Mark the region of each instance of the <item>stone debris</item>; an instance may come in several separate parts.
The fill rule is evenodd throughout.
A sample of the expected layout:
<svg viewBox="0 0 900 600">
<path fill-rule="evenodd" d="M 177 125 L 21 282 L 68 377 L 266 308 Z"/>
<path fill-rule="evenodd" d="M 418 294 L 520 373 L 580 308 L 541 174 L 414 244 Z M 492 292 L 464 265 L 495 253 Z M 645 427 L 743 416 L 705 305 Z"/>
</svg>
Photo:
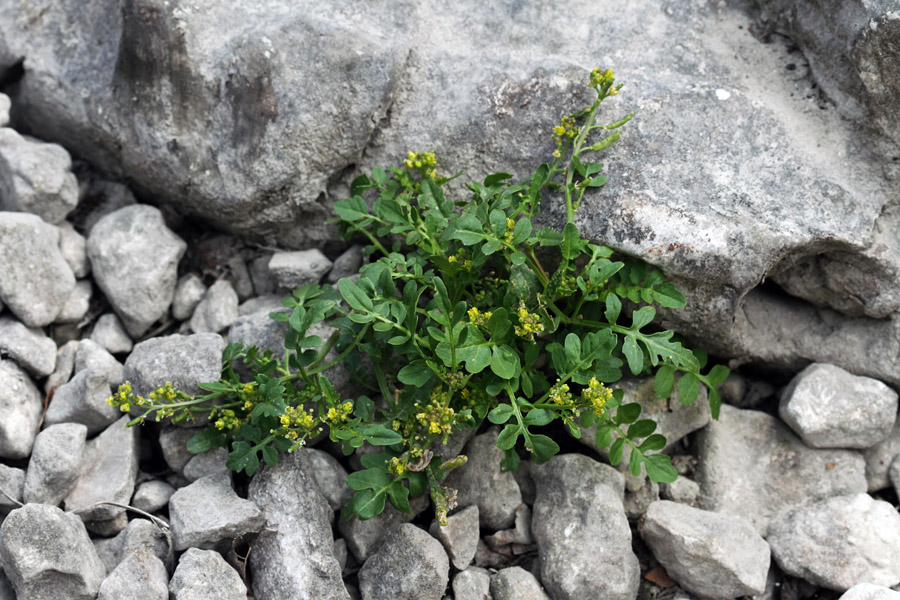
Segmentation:
<svg viewBox="0 0 900 600">
<path fill-rule="evenodd" d="M 490 592 L 495 600 L 551 600 L 533 574 L 517 566 L 513 566 L 501 570 L 491 577 L 490 584 Z"/>
<path fill-rule="evenodd" d="M 900 600 L 900 592 L 895 591 L 885 587 L 876 585 L 869 583 L 859 583 L 848 590 L 837 600 Z"/>
<path fill-rule="evenodd" d="M 336 258 L 326 278 L 326 282 L 331 283 L 337 283 L 341 278 L 350 277 L 358 273 L 364 259 L 364 247 L 355 243 Z"/>
<path fill-rule="evenodd" d="M 238 296 L 230 282 L 224 279 L 218 281 L 207 290 L 203 298 L 196 306 L 190 319 L 190 329 L 196 333 L 207 332 L 218 333 L 229 327 L 238 316 Z"/>
<path fill-rule="evenodd" d="M 885 439 L 893 427 L 898 407 L 898 394 L 882 382 L 868 377 L 855 376 L 837 366 L 825 364 L 812 364 L 799 373 L 782 392 L 779 408 L 779 416 L 812 448 L 869 448 Z"/>
<path fill-rule="evenodd" d="M 453 595 L 455 600 L 484 600 L 490 596 L 491 577 L 490 572 L 485 569 L 475 566 L 471 566 L 466 569 L 458 573 L 453 577 L 452 586 Z"/>
<path fill-rule="evenodd" d="M 449 579 L 449 560 L 441 544 L 426 532 L 411 523 L 396 525 L 387 535 L 381 548 L 367 560 L 359 572 L 360 591 L 365 600 L 441 600 Z"/>
<path fill-rule="evenodd" d="M 93 286 L 89 280 L 78 280 L 62 309 L 55 319 L 55 323 L 78 323 L 84 318 L 88 311 L 93 293 Z"/>
<path fill-rule="evenodd" d="M 275 281 L 278 288 L 285 290 L 292 290 L 300 287 L 308 283 L 318 283 L 322 278 L 332 267 L 332 262 L 318 249 L 300 251 L 276 252 L 269 261 L 268 269 Z"/>
<path fill-rule="evenodd" d="M 179 279 L 176 286 L 172 306 L 172 316 L 177 319 L 182 321 L 190 319 L 196 307 L 203 299 L 206 294 L 207 290 L 200 277 L 192 273 L 188 273 Z"/>
<path fill-rule="evenodd" d="M 27 458 L 31 452 L 43 409 L 42 396 L 28 375 L 12 361 L 0 359 L 0 413 L 3 417 L 0 421 L 0 457 L 14 459 Z"/>
<path fill-rule="evenodd" d="M 217 552 L 191 548 L 182 555 L 169 583 L 169 592 L 173 600 L 247 600 L 247 589 L 238 573 Z"/>
<path fill-rule="evenodd" d="M 74 369 L 76 374 L 84 370 L 94 370 L 104 374 L 110 386 L 114 389 L 124 381 L 124 366 L 102 346 L 93 340 L 89 339 L 83 339 L 79 342 L 76 353 Z"/>
<path fill-rule="evenodd" d="M 142 483 L 137 486 L 133 497 L 131 503 L 134 507 L 149 513 L 155 513 L 168 505 L 169 500 L 176 490 L 173 486 L 164 481 L 158 480 L 150 480 Z"/>
<path fill-rule="evenodd" d="M 122 208 L 101 218 L 91 230 L 87 242 L 87 250 L 92 266 L 94 279 L 120 318 L 131 337 L 138 337 L 145 333 L 153 323 L 165 316 L 173 300 L 178 264 L 186 249 L 186 243 L 167 228 L 159 209 L 146 205 L 136 205 Z"/>
<path fill-rule="evenodd" d="M 227 468 L 226 463 L 228 456 L 228 451 L 223 448 L 217 448 L 209 451 L 194 455 L 190 459 L 184 466 L 182 474 L 188 481 L 192 482 L 209 475 L 226 475 L 230 478 L 232 472 Z"/>
<path fill-rule="evenodd" d="M 162 561 L 147 549 L 140 549 L 133 552 L 114 569 L 101 584 L 97 600 L 169 600 L 168 584 L 169 580 L 166 568 Z"/>
<path fill-rule="evenodd" d="M 10 495 L 15 502 L 11 501 L 5 494 L 0 494 L 0 522 L 2 522 L 2 515 L 17 507 L 24 502 L 23 498 L 24 492 L 24 484 L 26 473 L 23 469 L 8 466 L 4 464 L 0 463 L 0 487 L 5 493 Z"/>
<path fill-rule="evenodd" d="M 68 495 L 77 480 L 80 473 L 88 428 L 84 425 L 75 423 L 64 423 L 47 427 L 36 436 L 26 475 L 23 493 L 24 501 L 28 503 L 42 503 L 56 506 Z"/>
<path fill-rule="evenodd" d="M 118 317 L 113 313 L 106 313 L 98 318 L 90 335 L 90 339 L 98 344 L 111 354 L 124 354 L 130 352 L 133 347 L 133 342 Z"/>
<path fill-rule="evenodd" d="M 447 526 L 441 526 L 436 520 L 431 523 L 429 533 L 442 544 L 454 568 L 464 570 L 469 566 L 474 558 L 480 536 L 479 519 L 479 512 L 477 504 L 465 508 L 447 517 Z"/>
<path fill-rule="evenodd" d="M 74 227 L 66 221 L 57 224 L 60 233 L 59 244 L 60 251 L 64 259 L 70 267 L 75 277 L 79 279 L 83 279 L 89 275 L 91 270 L 91 265 L 87 255 L 87 243 L 86 238 L 76 231 Z"/>
<path fill-rule="evenodd" d="M 171 381 L 175 389 L 191 394 L 200 392 L 199 383 L 218 380 L 221 372 L 222 353 L 225 347 L 225 341 L 220 335 L 213 333 L 199 333 L 186 336 L 178 334 L 148 339 L 135 345 L 125 362 L 124 375 L 125 379 L 131 382 L 134 393 L 146 397 L 159 386 Z"/>
<path fill-rule="evenodd" d="M 107 428 L 122 416 L 121 412 L 107 402 L 111 394 L 108 376 L 103 372 L 93 368 L 87 368 L 76 373 L 69 382 L 56 389 L 45 415 L 44 422 L 49 425 L 68 423 L 79 423 L 86 426 L 88 435 L 93 435 Z"/>
<path fill-rule="evenodd" d="M 5 316 L 0 318 L 0 351 L 16 362 L 20 366 L 36 377 L 45 377 L 52 373 L 56 365 L 57 349 L 56 344 L 39 329 L 27 327 L 15 319 Z"/>
</svg>

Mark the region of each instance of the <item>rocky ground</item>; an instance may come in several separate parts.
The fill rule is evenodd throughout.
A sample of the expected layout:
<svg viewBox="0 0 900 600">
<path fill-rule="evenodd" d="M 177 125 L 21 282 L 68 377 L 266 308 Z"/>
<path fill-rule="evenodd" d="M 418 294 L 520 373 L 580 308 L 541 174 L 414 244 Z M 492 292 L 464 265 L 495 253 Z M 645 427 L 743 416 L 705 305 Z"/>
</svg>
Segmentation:
<svg viewBox="0 0 900 600">
<path fill-rule="evenodd" d="M 303 3 L 269 0 L 238 9 L 229 0 L 61 3 L 0 1 L 0 155 L 0 600 L 101 599 L 584 599 L 900 600 L 900 422 L 896 421 L 900 380 L 900 1 L 672 0 L 541 2 L 443 2 Z M 340 519 L 350 460 L 326 441 L 299 451 L 250 479 L 227 472 L 222 451 L 192 456 L 184 446 L 196 430 L 157 423 L 131 429 L 105 399 L 125 379 L 142 395 L 166 380 L 187 391 L 218 377 L 223 347 L 232 340 L 280 350 L 284 326 L 267 317 L 292 287 L 354 275 L 364 259 L 361 247 L 341 243 L 324 219 L 360 169 L 397 163 L 408 149 L 436 149 L 447 172 L 527 171 L 553 148 L 547 132 L 562 113 L 582 104 L 585 74 L 595 65 L 612 66 L 627 85 L 616 107 L 637 115 L 606 161 L 610 184 L 586 198 L 579 226 L 596 239 L 664 268 L 688 295 L 688 308 L 664 313 L 665 321 L 732 368 L 720 419 L 712 421 L 703 397 L 691 406 L 652 398 L 652 381 L 631 379 L 620 386 L 658 422 L 681 478 L 661 486 L 609 466 L 604 452 L 555 430 L 564 453 L 547 464 L 502 474 L 495 430 L 485 427 L 452 440 L 470 460 L 448 483 L 459 490 L 460 507 L 441 528 L 425 502 L 366 521 Z M 339 387 L 353 387 L 346 371 L 330 374 Z M 549 205 L 541 218 L 556 224 L 561 211 Z"/>
</svg>

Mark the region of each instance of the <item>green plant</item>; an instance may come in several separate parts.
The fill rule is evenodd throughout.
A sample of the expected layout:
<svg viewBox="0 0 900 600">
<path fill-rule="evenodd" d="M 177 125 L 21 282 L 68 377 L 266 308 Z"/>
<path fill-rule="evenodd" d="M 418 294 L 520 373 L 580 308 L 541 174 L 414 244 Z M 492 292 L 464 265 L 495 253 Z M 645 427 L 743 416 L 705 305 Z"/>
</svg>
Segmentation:
<svg viewBox="0 0 900 600">
<path fill-rule="evenodd" d="M 623 392 L 607 387 L 621 378 L 624 365 L 634 375 L 655 372 L 655 391 L 661 398 L 671 395 L 676 382 L 682 403 L 695 401 L 700 383 L 707 385 L 714 415 L 720 402 L 715 386 L 728 376 L 722 365 L 701 374 L 705 358 L 685 348 L 670 331 L 651 331 L 655 303 L 672 309 L 684 306 L 684 297 L 658 270 L 630 257 L 615 261 L 614 250 L 582 238 L 573 220 L 585 193 L 607 183 L 593 155 L 615 143 L 631 115 L 610 124 L 596 124 L 600 103 L 619 92 L 611 71 L 594 70 L 589 80 L 597 99 L 583 111 L 563 117 L 554 131 L 554 158 L 517 184 L 509 173 L 496 173 L 468 186 L 472 197 L 462 202 L 449 198 L 442 187 L 453 178 L 438 177 L 433 153 L 410 153 L 402 168 L 375 169 L 353 181 L 350 198 L 335 203 L 336 222 L 345 237 L 363 236 L 378 259 L 362 268 L 358 280 L 342 279 L 336 287 L 306 284 L 282 302 L 289 311 L 270 315 L 289 324 L 283 357 L 233 344 L 224 351 L 222 379 L 199 386 L 208 393 L 196 397 L 163 385 L 147 399 L 136 397 L 126 383 L 110 401 L 125 410 L 134 405 L 145 411 L 133 424 L 151 416 L 179 421 L 208 413 L 211 424 L 188 444 L 192 453 L 230 445 L 229 468 L 252 475 L 262 460 L 273 466 L 280 451 L 292 451 L 323 430 L 349 454 L 367 442 L 383 451 L 360 456 L 364 469 L 347 477 L 355 493 L 344 514 L 368 518 L 382 512 L 387 499 L 399 510 L 409 511 L 409 498 L 429 492 L 442 523 L 454 502 L 453 492 L 440 485 L 446 472 L 465 463 L 465 456 L 435 456 L 433 448 L 461 428 L 477 428 L 485 419 L 502 427 L 497 444 L 504 452 L 503 469 L 516 469 L 519 443 L 537 463 L 548 461 L 560 450 L 556 442 L 538 429 L 559 418 L 576 438 L 595 424 L 597 444 L 610 447 L 611 463 L 621 462 L 626 444 L 631 448 L 629 470 L 638 475 L 642 466 L 653 481 L 673 481 L 677 474 L 661 450 L 667 442 L 636 403 L 623 404 Z M 377 398 L 342 399 L 323 373 L 342 361 Z M 546 192 L 564 197 L 567 221 L 563 230 L 534 230 L 533 222 Z M 312 326 L 324 320 L 337 329 L 326 341 L 309 333 Z M 237 360 L 251 368 L 253 378 L 245 382 L 234 367 Z M 376 196 L 370 205 L 363 197 L 370 192 Z M 632 304 L 629 319 L 622 301 Z"/>
</svg>

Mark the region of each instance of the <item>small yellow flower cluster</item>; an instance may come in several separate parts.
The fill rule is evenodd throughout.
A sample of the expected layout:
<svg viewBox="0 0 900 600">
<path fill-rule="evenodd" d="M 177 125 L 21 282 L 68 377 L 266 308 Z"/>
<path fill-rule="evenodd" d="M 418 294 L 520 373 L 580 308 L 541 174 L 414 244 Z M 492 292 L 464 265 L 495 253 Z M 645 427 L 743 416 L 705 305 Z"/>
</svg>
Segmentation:
<svg viewBox="0 0 900 600">
<path fill-rule="evenodd" d="M 572 139 L 577 135 L 579 131 L 576 118 L 571 115 L 567 115 L 561 118 L 560 124 L 553 128 L 557 150 L 558 153 L 566 141 Z M 555 152 L 554 157 L 559 158 Z"/>
<path fill-rule="evenodd" d="M 118 407 L 121 412 L 130 412 L 132 405 L 141 406 L 147 403 L 146 399 L 133 393 L 132 386 L 128 380 L 119 386 L 115 394 L 111 396 L 107 399 L 107 403 L 111 406 Z"/>
<path fill-rule="evenodd" d="M 388 467 L 389 472 L 396 476 L 402 476 L 406 472 L 407 468 L 406 464 L 397 457 L 393 457 L 389 462 Z"/>
<path fill-rule="evenodd" d="M 426 152 L 418 153 L 410 151 L 404 163 L 405 167 L 410 170 L 417 170 L 423 177 L 434 178 L 436 174 L 436 168 L 437 160 L 434 152 Z"/>
<path fill-rule="evenodd" d="M 507 218 L 506 221 L 507 230 L 504 236 L 503 241 L 509 244 L 513 242 L 514 230 L 516 223 L 512 218 Z"/>
<path fill-rule="evenodd" d="M 457 253 L 448 257 L 448 262 L 452 264 L 457 264 L 465 270 L 470 270 L 472 266 L 472 260 L 468 258 L 468 254 L 464 248 L 461 248 Z"/>
<path fill-rule="evenodd" d="M 558 380 L 551 388 L 549 392 L 549 399 L 556 404 L 563 406 L 570 406 L 572 403 L 572 396 L 569 385 Z"/>
<path fill-rule="evenodd" d="M 487 311 L 482 314 L 476 306 L 467 311 L 470 323 L 479 326 L 486 326 L 492 316 L 492 311 Z"/>
<path fill-rule="evenodd" d="M 432 391 L 431 398 L 431 402 L 416 414 L 416 419 L 421 426 L 425 427 L 428 433 L 433 434 L 442 434 L 445 436 L 449 434 L 455 422 L 456 413 L 452 408 L 443 406 L 447 393 L 440 385 Z"/>
<path fill-rule="evenodd" d="M 589 87 L 597 89 L 596 88 L 605 84 L 611 84 L 614 80 L 614 72 L 611 70 L 602 70 L 598 67 L 593 69 L 590 75 L 590 80 Z"/>
<path fill-rule="evenodd" d="M 237 417 L 235 411 L 230 409 L 226 409 L 221 411 L 219 419 L 214 422 L 214 426 L 219 430 L 223 430 L 227 429 L 230 430 L 241 427 L 241 419 Z"/>
<path fill-rule="evenodd" d="M 533 341 L 535 335 L 544 332 L 544 326 L 538 313 L 530 313 L 523 303 L 519 307 L 517 313 L 519 320 L 519 324 L 514 327 L 515 334 L 520 337 Z"/>
<path fill-rule="evenodd" d="M 288 406 L 284 414 L 280 415 L 280 425 L 287 430 L 282 430 L 278 432 L 289 440 L 296 442 L 301 436 L 311 432 L 317 423 L 312 411 L 307 411 L 301 406 Z M 294 445 L 299 448 L 299 443 Z M 273 429 L 272 433 L 277 433 Z"/>
<path fill-rule="evenodd" d="M 598 416 L 602 416 L 605 405 L 612 397 L 613 391 L 601 383 L 593 376 L 587 386 L 582 392 L 582 397 L 590 403 L 594 413 Z"/>
<path fill-rule="evenodd" d="M 150 393 L 150 398 L 154 403 L 165 402 L 171 402 L 175 400 L 177 392 L 170 381 L 168 381 L 163 385 L 158 387 L 157 389 Z"/>
<path fill-rule="evenodd" d="M 329 408 L 326 413 L 326 419 L 332 423 L 341 423 L 346 421 L 349 417 L 353 410 L 353 404 L 348 401 L 335 407 Z"/>
</svg>

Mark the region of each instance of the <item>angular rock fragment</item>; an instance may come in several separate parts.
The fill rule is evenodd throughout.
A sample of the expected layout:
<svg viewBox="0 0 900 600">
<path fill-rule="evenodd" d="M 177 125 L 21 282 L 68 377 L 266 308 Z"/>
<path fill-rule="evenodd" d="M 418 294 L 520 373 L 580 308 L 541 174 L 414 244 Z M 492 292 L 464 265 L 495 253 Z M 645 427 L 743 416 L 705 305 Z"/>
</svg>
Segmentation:
<svg viewBox="0 0 900 600">
<path fill-rule="evenodd" d="M 437 521 L 433 521 L 428 532 L 443 545 L 455 569 L 464 570 L 469 566 L 474 558 L 480 536 L 478 509 L 477 505 L 472 505 L 449 516 L 446 526 L 441 526 Z"/>
<path fill-rule="evenodd" d="M 0 526 L 0 561 L 19 598 L 31 600 L 94 600 L 106 573 L 106 569 L 100 560 L 80 519 L 53 506 L 42 504 L 29 504 L 11 512 Z"/>
<path fill-rule="evenodd" d="M 3 417 L 0 421 L 0 457 L 9 458 L 25 458 L 30 454 L 38 428 L 43 407 L 41 394 L 35 386 L 29 376 L 12 361 L 0 359 L 0 413 Z"/>
<path fill-rule="evenodd" d="M 522 496 L 513 474 L 501 471 L 502 450 L 496 446 L 499 430 L 493 429 L 471 439 L 462 451 L 469 459 L 463 467 L 453 470 L 444 481 L 443 485 L 457 490 L 459 506 L 478 505 L 480 523 L 486 528 L 496 530 L 508 528 L 514 523 L 516 509 L 522 502 Z"/>
<path fill-rule="evenodd" d="M 201 278 L 190 272 L 179 279 L 176 286 L 172 306 L 172 316 L 179 320 L 186 320 L 190 318 L 198 304 L 200 303 L 206 293 L 206 287 L 202 282 Z"/>
<path fill-rule="evenodd" d="M 226 475 L 230 478 L 231 472 L 226 465 L 228 455 L 228 451 L 224 448 L 218 448 L 194 455 L 190 459 L 184 466 L 183 473 L 185 479 L 192 482 L 209 475 Z"/>
<path fill-rule="evenodd" d="M 698 461 L 697 480 L 701 489 L 701 504 L 705 509 L 745 518 L 754 524 L 761 535 L 765 534 L 770 521 L 784 510 L 829 497 L 865 491 L 864 463 L 861 453 L 852 450 L 810 449 L 776 418 L 758 411 L 742 410 L 723 404 L 719 419 L 712 422 L 697 434 Z"/>
<path fill-rule="evenodd" d="M 767 538 L 776 561 L 784 572 L 830 589 L 844 591 L 859 583 L 869 583 L 891 587 L 900 583 L 900 516 L 891 504 L 862 493 L 835 497 L 788 511 L 770 524 Z"/>
<path fill-rule="evenodd" d="M 333 510 L 341 510 L 354 494 L 346 484 L 347 472 L 341 464 L 332 456 L 326 452 L 313 448 L 307 448 L 298 456 L 302 470 L 312 478 L 318 491 L 326 500 Z"/>
<path fill-rule="evenodd" d="M 29 462 L 23 493 L 25 503 L 42 503 L 56 506 L 68 495 L 79 476 L 88 429 L 85 425 L 74 423 L 65 423 L 49 426 L 37 435 Z"/>
<path fill-rule="evenodd" d="M 133 342 L 125 330 L 121 322 L 114 313 L 107 313 L 100 316 L 95 324 L 90 336 L 90 339 L 98 344 L 111 354 L 122 354 L 130 352 L 133 347 Z"/>
<path fill-rule="evenodd" d="M 855 376 L 837 366 L 825 364 L 812 364 L 799 373 L 782 392 L 778 415 L 810 446 L 816 448 L 855 448 L 866 449 L 885 439 L 889 434 L 897 416 L 898 394 L 882 382 L 868 377 Z"/>
<path fill-rule="evenodd" d="M 44 377 L 53 372 L 56 364 L 57 345 L 39 329 L 28 328 L 18 321 L 12 318 L 5 316 L 0 318 L 0 350 L 11 358 L 20 366 L 36 377 Z"/>
<path fill-rule="evenodd" d="M 71 170 L 72 162 L 69 153 L 59 145 L 25 138 L 10 128 L 0 128 L 0 210 L 21 212 L 35 214 L 48 223 L 60 223 L 76 206 L 79 200 L 78 183 Z"/>
<path fill-rule="evenodd" d="M 141 549 L 133 552 L 121 562 L 107 577 L 100 586 L 99 593 L 97 600 L 169 600 L 168 574 L 162 561 L 150 551 L 145 549 Z"/>
<path fill-rule="evenodd" d="M 71 269 L 76 278 L 85 278 L 90 272 L 91 266 L 87 256 L 86 243 L 86 239 L 79 233 L 74 228 L 70 223 L 64 221 L 57 225 L 60 232 L 59 246 L 61 254 Z"/>
<path fill-rule="evenodd" d="M 722 515 L 667 501 L 658 501 L 649 506 L 642 527 L 642 536 L 670 577 L 683 588 L 701 597 L 730 598 L 764 593 L 770 562 L 770 548 L 750 522 L 739 517 Z"/>
<path fill-rule="evenodd" d="M 551 600 L 545 592 L 533 574 L 517 566 L 513 566 L 501 570 L 491 577 L 490 591 L 494 600 Z"/>
<path fill-rule="evenodd" d="M 126 360 L 124 378 L 131 382 L 135 394 L 146 397 L 159 386 L 171 382 L 176 389 L 192 394 L 200 392 L 199 383 L 219 380 L 222 355 L 226 343 L 220 335 L 212 333 L 200 333 L 187 336 L 176 334 L 168 336 L 148 339 L 136 345 Z"/>
<path fill-rule="evenodd" d="M 175 492 L 169 500 L 169 513 L 175 551 L 185 550 L 192 547 L 206 549 L 227 548 L 229 543 L 241 534 L 260 530 L 265 522 L 263 514 L 254 502 L 240 498 L 232 488 L 230 478 L 226 474 L 206 476 Z"/>
<path fill-rule="evenodd" d="M 64 507 L 68 511 L 75 511 L 84 521 L 110 521 L 124 516 L 124 509 L 106 504 L 95 505 L 106 500 L 126 505 L 133 495 L 138 466 L 139 450 L 139 432 L 137 428 L 124 426 L 131 420 L 127 415 L 109 426 L 98 436 L 86 444 L 81 471 L 74 487 L 65 499 Z"/>
<path fill-rule="evenodd" d="M 366 561 L 359 573 L 360 591 L 366 600 L 440 600 L 448 582 L 449 560 L 441 544 L 427 533 L 415 526 L 407 523 L 398 525 L 389 532 L 381 548 Z"/>
<path fill-rule="evenodd" d="M 176 491 L 174 487 L 165 481 L 157 480 L 150 480 L 139 484 L 135 492 L 131 502 L 134 507 L 149 513 L 155 513 L 168 504 L 170 498 Z"/>
<path fill-rule="evenodd" d="M 491 574 L 485 569 L 475 566 L 471 566 L 466 569 L 456 574 L 453 579 L 452 584 L 452 588 L 455 600 L 484 600 L 490 596 Z"/>
<path fill-rule="evenodd" d="M 23 501 L 24 484 L 26 473 L 24 470 L 18 468 L 10 467 L 4 464 L 0 463 L 0 488 L 6 493 L 4 494 L 0 493 L 0 515 L 20 506 Z M 10 498 L 5 495 L 9 494 Z"/>
<path fill-rule="evenodd" d="M 352 276 L 358 273 L 364 259 L 364 249 L 362 245 L 354 244 L 335 259 L 326 279 L 327 283 L 335 283 L 342 278 Z"/>
<path fill-rule="evenodd" d="M 136 205 L 123 208 L 105 216 L 92 228 L 87 243 L 87 250 L 92 266 L 94 279 L 112 305 L 130 335 L 139 337 L 156 321 L 165 315 L 173 299 L 178 263 L 185 251 L 187 245 L 167 228 L 159 209 L 145 205 Z"/>
<path fill-rule="evenodd" d="M 312 478 L 306 473 L 300 455 L 307 450 L 301 449 L 296 452 L 283 457 L 275 467 L 265 467 L 251 481 L 248 497 L 261 508 L 265 517 L 266 527 L 256 539 L 250 558 L 250 569 L 253 575 L 253 593 L 258 598 L 278 598 L 282 600 L 349 600 L 349 595 L 341 578 L 341 568 L 334 553 L 331 523 L 333 512 L 314 484 Z"/>
<path fill-rule="evenodd" d="M 238 316 L 238 296 L 230 282 L 224 279 L 218 281 L 207 290 L 203 298 L 196 306 L 192 314 L 190 321 L 191 330 L 197 333 L 204 332 L 218 333 L 230 326 Z"/>
<path fill-rule="evenodd" d="M 848 590 L 837 600 L 900 600 L 900 593 L 885 587 L 867 583 L 859 583 Z"/>
<path fill-rule="evenodd" d="M 53 322 L 67 301 L 75 285 L 75 277 L 59 250 L 59 230 L 46 223 L 38 216 L 25 213 L 0 212 L 0 299 L 27 327 L 42 327 Z"/>
<path fill-rule="evenodd" d="M 48 376 L 44 386 L 45 394 L 68 382 L 74 370 L 76 353 L 79 345 L 79 340 L 71 340 L 58 349 L 57 354 L 54 371 Z"/>
<path fill-rule="evenodd" d="M 555 457 L 551 462 L 538 466 L 533 464 L 531 472 L 537 487 L 532 526 L 541 559 L 541 580 L 550 595 L 557 600 L 573 600 L 589 597 L 601 597 L 607 600 L 633 600 L 637 594 L 640 574 L 638 560 L 631 548 L 631 533 L 622 502 L 623 478 L 613 469 L 582 455 L 569 454 Z M 618 486 L 610 483 L 610 471 L 619 477 Z"/>
<path fill-rule="evenodd" d="M 80 371 L 67 383 L 57 388 L 47 410 L 44 421 L 49 425 L 68 423 L 79 423 L 86 426 L 88 435 L 92 435 L 105 429 L 121 417 L 121 411 L 107 402 L 111 394 L 110 386 L 106 374 L 93 368 L 89 368 Z"/>
<path fill-rule="evenodd" d="M 124 380 L 124 367 L 118 360 L 98 343 L 90 339 L 81 339 L 76 350 L 74 370 L 76 374 L 84 370 L 95 370 L 105 375 L 110 386 L 114 388 L 121 384 Z"/>
<path fill-rule="evenodd" d="M 6 127 L 9 122 L 9 113 L 11 106 L 11 102 L 9 97 L 5 94 L 0 93 L 0 127 Z"/>
<path fill-rule="evenodd" d="M 383 512 L 370 519 L 364 520 L 354 517 L 349 520 L 340 518 L 336 521 L 338 530 L 345 540 L 351 553 L 360 563 L 364 562 L 381 547 L 386 535 L 398 525 L 412 521 L 417 515 L 430 506 L 430 502 L 426 495 L 419 498 L 410 500 L 410 513 L 401 512 L 388 502 Z"/>
<path fill-rule="evenodd" d="M 169 585 L 169 591 L 173 600 L 247 600 L 247 589 L 240 576 L 217 552 L 190 548 L 181 557 Z"/>
<path fill-rule="evenodd" d="M 316 283 L 332 268 L 332 262 L 318 249 L 287 252 L 277 252 L 273 255 L 268 264 L 269 271 L 275 280 L 279 288 L 289 290 L 298 288 L 308 283 Z"/>
<path fill-rule="evenodd" d="M 93 288 L 91 282 L 87 280 L 79 280 L 76 284 L 69 297 L 60 312 L 55 319 L 55 323 L 78 323 L 88 312 L 93 292 Z"/>
<path fill-rule="evenodd" d="M 164 529 L 149 520 L 142 518 L 136 518 L 131 520 L 125 528 L 112 538 L 99 538 L 94 540 L 94 544 L 108 571 L 112 572 L 120 562 L 136 551 L 149 551 L 160 560 L 168 569 L 173 565 L 174 553 L 170 530 Z"/>
</svg>

